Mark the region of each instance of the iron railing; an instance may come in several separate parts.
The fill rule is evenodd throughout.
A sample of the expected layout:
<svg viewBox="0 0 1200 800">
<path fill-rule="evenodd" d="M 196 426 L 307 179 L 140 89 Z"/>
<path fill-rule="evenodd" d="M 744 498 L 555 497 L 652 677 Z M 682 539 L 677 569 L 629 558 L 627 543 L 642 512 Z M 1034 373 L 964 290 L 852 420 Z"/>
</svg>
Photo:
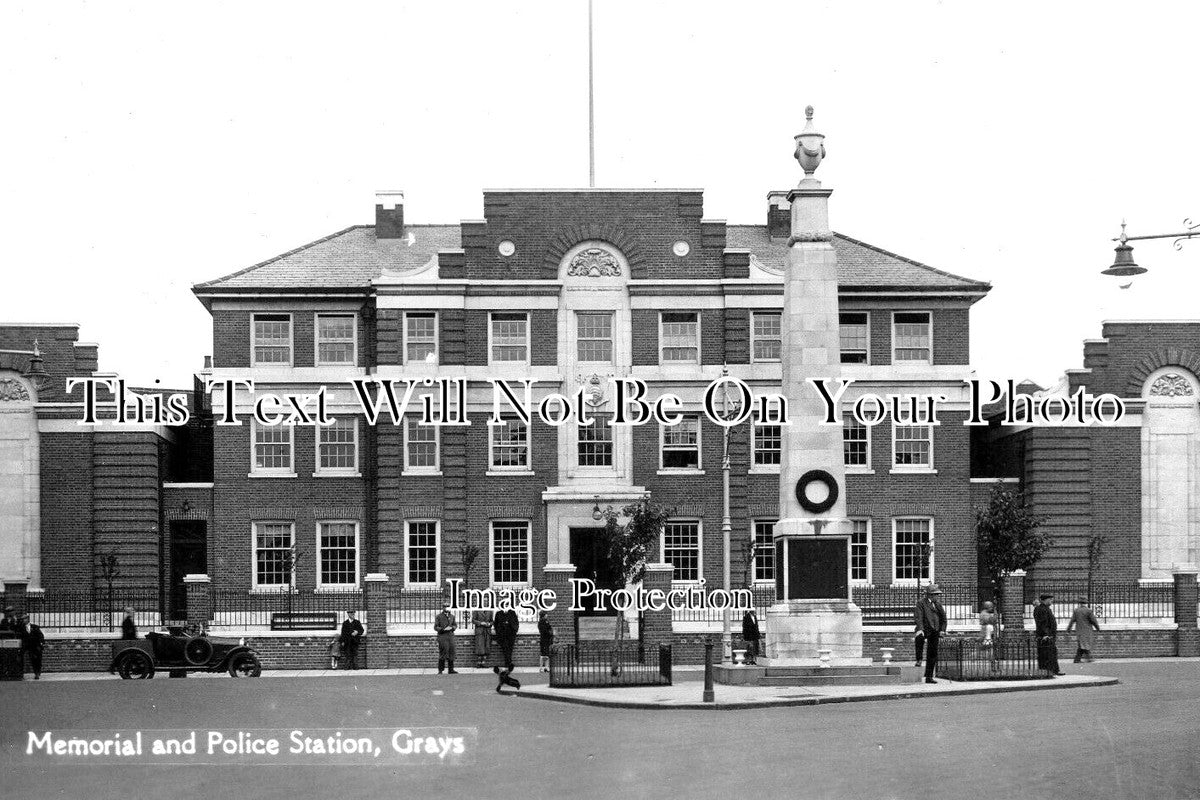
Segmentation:
<svg viewBox="0 0 1200 800">
<path fill-rule="evenodd" d="M 1038 668 L 1036 638 L 1031 632 L 1003 632 L 989 643 L 980 637 L 972 636 L 949 636 L 940 638 L 937 669 L 937 677 L 958 681 L 981 680 L 1016 680 L 1046 677 L 1046 671 Z"/>
<path fill-rule="evenodd" d="M 670 644 L 647 647 L 635 642 L 616 644 L 605 642 L 582 642 L 577 645 L 573 644 L 557 645 L 552 648 L 550 659 L 550 686 L 567 688 L 649 686 L 672 685 L 672 652 Z"/>
<path fill-rule="evenodd" d="M 856 585 L 851 587 L 851 599 L 862 611 L 864 625 L 908 625 L 913 623 L 916 604 L 923 595 L 925 586 L 910 585 L 896 586 L 866 586 Z M 975 583 L 937 583 L 942 592 L 939 599 L 946 612 L 948 622 L 973 622 L 977 619 L 980 608 L 978 589 Z"/>
<path fill-rule="evenodd" d="M 353 610 L 361 616 L 365 607 L 362 589 L 332 590 L 294 589 L 290 591 L 265 592 L 242 589 L 215 589 L 212 594 L 212 626 L 220 628 L 271 628 L 273 615 L 292 614 L 332 613 L 339 624 L 347 611 Z"/>
<path fill-rule="evenodd" d="M 1134 582 L 1093 581 L 1081 580 L 1038 580 L 1025 583 L 1025 602 L 1027 606 L 1035 606 L 1040 595 L 1046 593 L 1055 595 L 1051 602 L 1051 609 L 1064 626 L 1069 620 L 1080 599 L 1086 599 L 1098 620 L 1151 620 L 1172 619 L 1174 615 L 1174 584 L 1141 584 Z"/>
<path fill-rule="evenodd" d="M 119 631 L 125 616 L 124 608 L 131 607 L 135 610 L 134 618 L 139 630 L 159 628 L 165 624 L 162 612 L 160 591 L 154 587 L 114 587 L 110 595 L 108 588 L 47 591 L 43 593 L 29 593 L 26 598 L 26 609 L 30 616 L 30 621 L 45 629 L 69 629 L 93 631 Z"/>
</svg>

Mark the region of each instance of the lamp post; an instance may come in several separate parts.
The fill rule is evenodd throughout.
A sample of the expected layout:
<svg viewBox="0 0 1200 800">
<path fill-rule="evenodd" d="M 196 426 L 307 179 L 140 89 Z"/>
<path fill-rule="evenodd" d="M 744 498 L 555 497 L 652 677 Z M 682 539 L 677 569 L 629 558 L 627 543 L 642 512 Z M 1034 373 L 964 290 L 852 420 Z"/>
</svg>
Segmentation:
<svg viewBox="0 0 1200 800">
<path fill-rule="evenodd" d="M 723 451 L 722 462 L 723 496 L 722 532 L 723 546 L 723 587 L 727 596 L 731 587 L 731 529 L 730 490 L 730 439 L 733 425 L 724 425 L 723 429 Z M 722 618 L 722 666 L 731 666 L 732 659 L 731 611 L 727 602 L 723 609 Z M 721 414 L 725 421 L 736 419 L 741 412 L 741 401 L 730 396 L 728 389 L 728 382 L 723 380 Z M 728 367 L 723 365 L 722 378 L 728 378 Z"/>
<path fill-rule="evenodd" d="M 1181 250 L 1183 241 L 1194 238 L 1200 237 L 1200 223 L 1193 224 L 1190 218 L 1184 218 L 1183 223 L 1185 228 L 1184 232 L 1135 236 L 1128 236 L 1125 230 L 1126 222 L 1121 222 L 1121 235 L 1112 239 L 1119 243 L 1115 250 L 1115 259 L 1113 265 L 1102 271 L 1102 274 L 1117 277 L 1130 277 L 1145 273 L 1147 269 L 1138 265 L 1133 258 L 1132 252 L 1133 248 L 1127 242 L 1137 240 L 1174 239 L 1173 245 L 1176 250 Z"/>
</svg>

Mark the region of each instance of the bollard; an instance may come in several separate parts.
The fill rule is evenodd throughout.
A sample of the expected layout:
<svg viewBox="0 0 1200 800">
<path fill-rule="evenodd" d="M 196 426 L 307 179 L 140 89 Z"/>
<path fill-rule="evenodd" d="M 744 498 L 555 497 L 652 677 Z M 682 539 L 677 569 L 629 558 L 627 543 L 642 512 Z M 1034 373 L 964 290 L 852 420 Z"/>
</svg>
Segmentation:
<svg viewBox="0 0 1200 800">
<path fill-rule="evenodd" d="M 713 645 L 711 637 L 705 637 L 705 665 L 704 686 L 702 702 L 714 702 L 713 663 Z"/>
</svg>

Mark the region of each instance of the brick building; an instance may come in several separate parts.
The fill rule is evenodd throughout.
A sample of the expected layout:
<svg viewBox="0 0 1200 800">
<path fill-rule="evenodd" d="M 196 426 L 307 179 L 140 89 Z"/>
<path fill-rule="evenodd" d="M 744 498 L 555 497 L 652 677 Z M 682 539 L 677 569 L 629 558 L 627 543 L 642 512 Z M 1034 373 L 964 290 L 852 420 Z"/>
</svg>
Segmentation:
<svg viewBox="0 0 1200 800">
<path fill-rule="evenodd" d="M 595 574 L 595 511 L 643 497 L 676 509 L 658 555 L 674 566 L 674 581 L 721 583 L 722 430 L 700 413 L 703 389 L 726 369 L 761 392 L 778 392 L 782 282 L 790 217 L 785 193 L 770 193 L 762 225 L 737 225 L 704 218 L 700 190 L 485 191 L 483 219 L 442 226 L 406 224 L 402 193 L 380 194 L 374 226 L 354 226 L 239 272 L 193 287 L 214 318 L 213 379 L 254 379 L 256 391 L 309 391 L 352 378 L 466 377 L 469 427 L 426 428 L 411 413 L 399 424 L 366 425 L 351 387 L 331 389 L 332 428 L 215 425 L 213 487 L 189 486 L 192 513 L 205 522 L 208 570 L 220 586 L 266 588 L 286 582 L 280 553 L 295 544 L 313 554 L 298 563 L 296 585 L 317 588 L 359 584 L 366 573 L 382 572 L 405 587 L 436 587 L 448 577 L 462 577 L 461 547 L 472 543 L 482 552 L 472 580 L 496 584 L 545 585 L 545 566 L 572 565 L 576 575 Z M 856 381 L 847 403 L 864 391 L 948 394 L 942 424 L 846 428 L 849 509 L 856 529 L 852 568 L 856 582 L 891 585 L 935 577 L 973 579 L 976 568 L 972 530 L 969 433 L 962 381 L 968 374 L 969 310 L 989 285 L 934 269 L 848 237 L 838 236 L 843 375 Z M 684 399 L 686 415 L 680 426 L 553 427 L 538 420 L 489 429 L 493 379 L 532 379 L 533 399 L 585 388 L 598 415 L 612 413 L 611 377 L 645 380 L 652 398 L 671 391 Z M 750 541 L 769 542 L 778 499 L 779 428 L 744 424 L 731 434 L 732 573 L 770 583 L 772 548 L 760 547 L 749 565 Z M 939 544 L 931 560 L 921 550 L 936 534 Z"/>
</svg>

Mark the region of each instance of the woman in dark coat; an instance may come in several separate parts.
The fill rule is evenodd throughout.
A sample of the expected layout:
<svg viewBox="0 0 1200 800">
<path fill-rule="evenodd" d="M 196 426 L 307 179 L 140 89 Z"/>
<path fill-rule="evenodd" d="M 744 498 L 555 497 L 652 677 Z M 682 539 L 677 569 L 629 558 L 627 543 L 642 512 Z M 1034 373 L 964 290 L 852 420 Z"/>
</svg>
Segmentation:
<svg viewBox="0 0 1200 800">
<path fill-rule="evenodd" d="M 742 637 L 747 647 L 745 658 L 747 664 L 756 664 L 759 648 L 759 643 L 761 636 L 760 630 L 755 611 L 751 609 L 746 611 L 742 621 Z"/>
<path fill-rule="evenodd" d="M 1077 651 L 1074 658 L 1074 663 L 1079 663 L 1084 659 L 1090 664 L 1093 660 L 1091 653 L 1095 639 L 1095 635 L 1100 629 L 1094 613 L 1088 606 L 1086 599 L 1080 598 L 1066 630 L 1068 634 L 1075 630 L 1077 637 Z"/>
<path fill-rule="evenodd" d="M 546 612 L 540 612 L 539 616 L 538 625 L 540 653 L 540 669 L 544 672 L 549 672 L 550 664 L 550 651 L 553 643 L 554 635 L 554 631 L 548 619 Z"/>
<path fill-rule="evenodd" d="M 474 628 L 473 653 L 476 658 L 476 665 L 483 668 L 491 659 L 491 641 L 493 614 L 492 610 L 480 610 L 473 612 L 472 617 Z"/>
</svg>

